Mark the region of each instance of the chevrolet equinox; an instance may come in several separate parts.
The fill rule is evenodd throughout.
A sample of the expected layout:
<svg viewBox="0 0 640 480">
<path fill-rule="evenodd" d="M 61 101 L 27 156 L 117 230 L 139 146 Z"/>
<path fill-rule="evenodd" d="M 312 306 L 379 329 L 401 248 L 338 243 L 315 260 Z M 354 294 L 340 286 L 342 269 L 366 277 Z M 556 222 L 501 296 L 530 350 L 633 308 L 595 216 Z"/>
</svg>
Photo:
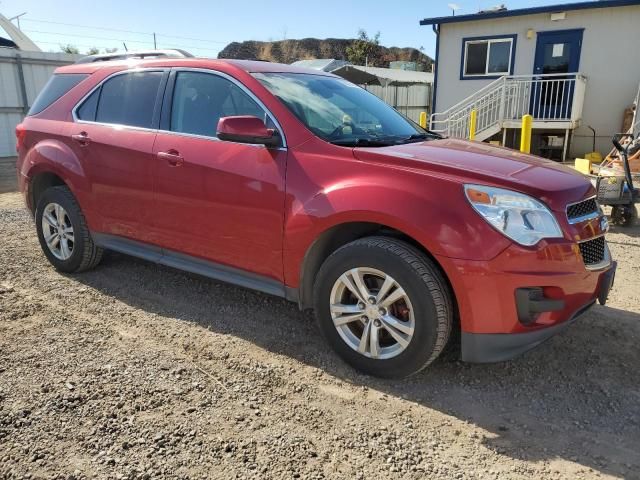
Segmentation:
<svg viewBox="0 0 640 480">
<path fill-rule="evenodd" d="M 17 129 L 19 187 L 34 217 L 39 241 L 49 262 L 61 272 L 80 272 L 97 266 L 105 248 L 285 298 L 315 311 L 320 331 L 337 354 L 361 372 L 384 377 L 404 377 L 419 371 L 436 359 L 448 344 L 459 344 L 462 361 L 501 362 L 534 347 L 573 322 L 597 300 L 605 303 L 616 270 L 604 237 L 609 227 L 587 178 L 566 167 L 530 155 L 482 143 L 442 137 L 420 127 L 362 88 L 329 73 L 263 62 L 174 58 L 83 63 L 58 68 Z"/>
</svg>

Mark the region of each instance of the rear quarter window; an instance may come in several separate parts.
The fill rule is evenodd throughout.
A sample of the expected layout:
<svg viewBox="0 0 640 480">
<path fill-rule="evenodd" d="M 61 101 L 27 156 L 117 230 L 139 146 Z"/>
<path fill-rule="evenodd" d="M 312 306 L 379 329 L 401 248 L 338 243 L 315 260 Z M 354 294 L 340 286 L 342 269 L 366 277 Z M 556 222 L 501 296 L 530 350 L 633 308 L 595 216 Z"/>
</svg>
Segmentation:
<svg viewBox="0 0 640 480">
<path fill-rule="evenodd" d="M 36 115 L 44 110 L 68 92 L 83 80 L 89 76 L 88 74 L 54 74 L 48 81 L 36 98 L 27 115 Z"/>
<path fill-rule="evenodd" d="M 88 97 L 76 111 L 76 115 L 78 119 L 82 120 L 91 121 L 95 121 L 96 114 L 97 110 L 97 106 L 100 93 L 100 88 L 98 88 Z"/>
</svg>

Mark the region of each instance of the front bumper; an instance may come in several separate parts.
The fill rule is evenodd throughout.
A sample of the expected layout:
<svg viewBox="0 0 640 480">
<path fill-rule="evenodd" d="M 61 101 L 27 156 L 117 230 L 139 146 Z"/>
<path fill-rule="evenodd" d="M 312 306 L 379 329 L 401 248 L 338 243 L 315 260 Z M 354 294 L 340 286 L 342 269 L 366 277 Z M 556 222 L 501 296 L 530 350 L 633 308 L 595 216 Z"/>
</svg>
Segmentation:
<svg viewBox="0 0 640 480">
<path fill-rule="evenodd" d="M 585 305 L 567 320 L 552 326 L 527 332 L 511 334 L 476 334 L 462 331 L 461 341 L 462 361 L 476 363 L 490 363 L 508 360 L 536 347 L 550 338 L 564 330 L 572 324 L 595 304 L 595 300 Z M 598 300 L 601 304 L 605 303 L 610 290 L 613 285 L 615 274 L 616 264 L 614 261 L 612 266 L 602 277 L 597 295 Z"/>
<path fill-rule="evenodd" d="M 535 347 L 567 327 L 597 301 L 605 302 L 614 278 L 616 265 L 613 261 L 596 270 L 585 269 L 578 245 L 565 241 L 548 242 L 533 249 L 512 245 L 491 261 L 475 261 L 455 259 L 443 259 L 443 263 L 449 262 L 449 278 L 455 292 L 460 316 L 462 361 L 485 363 L 507 360 Z M 531 321 L 523 321 L 522 308 L 518 309 L 518 290 L 535 289 L 541 292 L 545 301 L 532 304 L 554 306 L 548 310 L 536 313 Z"/>
</svg>

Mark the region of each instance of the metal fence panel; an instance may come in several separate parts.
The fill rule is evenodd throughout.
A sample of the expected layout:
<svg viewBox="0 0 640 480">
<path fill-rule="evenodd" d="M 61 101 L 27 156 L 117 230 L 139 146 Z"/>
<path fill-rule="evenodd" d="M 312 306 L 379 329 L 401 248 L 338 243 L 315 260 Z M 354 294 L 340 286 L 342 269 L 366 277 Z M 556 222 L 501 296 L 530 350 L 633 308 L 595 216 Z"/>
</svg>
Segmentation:
<svg viewBox="0 0 640 480">
<path fill-rule="evenodd" d="M 15 156 L 15 126 L 22 121 L 24 114 L 33 102 L 55 69 L 59 66 L 73 63 L 82 56 L 62 53 L 38 52 L 26 52 L 8 48 L 0 48 L 0 157 Z M 23 100 L 23 88 L 27 98 L 26 106 Z M 21 66 L 24 83 L 21 82 L 20 67 Z"/>
<path fill-rule="evenodd" d="M 410 84 L 408 85 L 388 85 L 384 86 L 378 85 L 363 85 L 362 87 L 378 97 L 391 106 L 415 122 L 419 122 L 420 112 L 426 112 L 430 116 L 431 90 L 431 84 Z"/>
<path fill-rule="evenodd" d="M 0 157 L 7 156 L 13 156 L 16 154 L 15 147 L 16 141 L 15 132 L 15 128 L 18 123 L 20 123 L 23 117 L 21 113 L 0 113 Z"/>
</svg>

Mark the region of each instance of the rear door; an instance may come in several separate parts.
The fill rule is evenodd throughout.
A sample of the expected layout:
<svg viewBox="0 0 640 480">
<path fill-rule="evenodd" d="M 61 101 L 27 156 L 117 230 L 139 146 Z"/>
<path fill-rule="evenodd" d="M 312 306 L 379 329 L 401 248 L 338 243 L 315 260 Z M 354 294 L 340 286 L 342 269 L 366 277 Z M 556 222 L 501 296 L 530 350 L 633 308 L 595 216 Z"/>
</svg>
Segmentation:
<svg viewBox="0 0 640 480">
<path fill-rule="evenodd" d="M 251 115 L 263 119 L 269 128 L 276 128 L 276 124 L 256 97 L 233 78 L 218 72 L 204 70 L 184 70 L 174 69 L 168 84 L 163 109 L 161 127 L 154 146 L 156 156 L 157 200 L 153 216 L 162 247 L 282 281 L 282 237 L 284 206 L 284 183 L 287 151 L 284 147 L 275 148 L 219 140 L 216 136 L 217 121 L 224 116 Z"/>
<path fill-rule="evenodd" d="M 121 72 L 108 78 L 82 101 L 74 111 L 74 122 L 69 133 L 70 143 L 81 161 L 91 184 L 91 200 L 94 222 L 93 228 L 100 232 L 142 241 L 152 241 L 151 228 L 151 211 L 153 204 L 153 165 L 155 161 L 152 150 L 159 122 L 160 106 L 168 71 L 144 69 Z"/>
</svg>

